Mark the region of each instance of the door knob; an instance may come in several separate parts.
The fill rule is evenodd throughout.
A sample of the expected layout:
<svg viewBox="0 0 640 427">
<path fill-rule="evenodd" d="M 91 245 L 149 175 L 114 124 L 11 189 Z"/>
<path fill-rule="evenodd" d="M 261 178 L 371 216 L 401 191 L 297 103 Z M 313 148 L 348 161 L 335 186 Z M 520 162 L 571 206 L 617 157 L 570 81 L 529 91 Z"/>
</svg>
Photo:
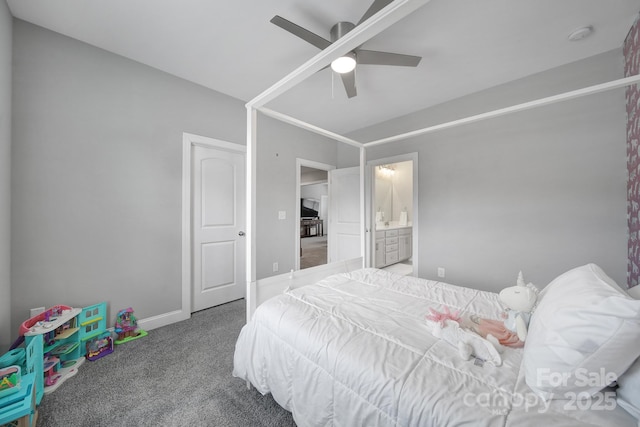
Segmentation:
<svg viewBox="0 0 640 427">
<path fill-rule="evenodd" d="M 245 232 L 243 231 L 241 231 L 237 234 L 240 236 L 245 236 Z"/>
</svg>

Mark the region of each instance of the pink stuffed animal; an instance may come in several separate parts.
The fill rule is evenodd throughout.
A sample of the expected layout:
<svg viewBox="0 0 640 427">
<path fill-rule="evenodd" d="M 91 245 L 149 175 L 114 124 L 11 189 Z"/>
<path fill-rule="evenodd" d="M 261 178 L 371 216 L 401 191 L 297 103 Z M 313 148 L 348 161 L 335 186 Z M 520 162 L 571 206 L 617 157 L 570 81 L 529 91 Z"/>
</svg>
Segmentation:
<svg viewBox="0 0 640 427">
<path fill-rule="evenodd" d="M 430 328 L 431 332 L 434 336 L 443 340 L 458 349 L 460 357 L 465 360 L 469 360 L 472 355 L 478 358 L 498 366 L 502 365 L 502 360 L 498 350 L 495 345 L 491 341 L 460 325 L 461 320 L 457 311 L 452 314 L 446 305 L 442 313 L 430 307 L 430 314 L 426 316 L 427 324 Z"/>
</svg>

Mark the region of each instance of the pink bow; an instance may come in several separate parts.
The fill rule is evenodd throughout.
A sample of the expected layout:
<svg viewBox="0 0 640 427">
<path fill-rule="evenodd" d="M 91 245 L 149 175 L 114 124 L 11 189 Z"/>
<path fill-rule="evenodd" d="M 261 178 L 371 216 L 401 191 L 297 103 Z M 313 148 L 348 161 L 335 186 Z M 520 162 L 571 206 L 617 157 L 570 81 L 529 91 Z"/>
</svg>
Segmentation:
<svg viewBox="0 0 640 427">
<path fill-rule="evenodd" d="M 438 323 L 443 327 L 446 320 L 460 321 L 459 311 L 454 311 L 456 312 L 451 313 L 448 307 L 445 306 L 442 313 L 429 307 L 430 314 L 425 316 L 427 319 Z"/>
</svg>

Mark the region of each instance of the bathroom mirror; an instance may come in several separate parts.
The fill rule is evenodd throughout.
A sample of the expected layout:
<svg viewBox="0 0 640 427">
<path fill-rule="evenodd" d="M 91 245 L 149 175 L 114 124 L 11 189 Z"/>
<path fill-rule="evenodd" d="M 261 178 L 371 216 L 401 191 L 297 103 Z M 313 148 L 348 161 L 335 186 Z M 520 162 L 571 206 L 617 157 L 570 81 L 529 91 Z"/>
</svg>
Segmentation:
<svg viewBox="0 0 640 427">
<path fill-rule="evenodd" d="M 412 178 L 413 180 L 412 161 L 379 165 L 375 167 L 375 195 L 374 204 L 376 228 L 392 225 L 407 225 L 406 220 L 410 221 L 413 201 Z"/>
<path fill-rule="evenodd" d="M 382 165 L 375 168 L 375 199 L 376 223 L 383 223 L 392 220 L 393 190 L 393 186 L 392 177 L 393 171 L 390 169 L 391 165 Z"/>
</svg>

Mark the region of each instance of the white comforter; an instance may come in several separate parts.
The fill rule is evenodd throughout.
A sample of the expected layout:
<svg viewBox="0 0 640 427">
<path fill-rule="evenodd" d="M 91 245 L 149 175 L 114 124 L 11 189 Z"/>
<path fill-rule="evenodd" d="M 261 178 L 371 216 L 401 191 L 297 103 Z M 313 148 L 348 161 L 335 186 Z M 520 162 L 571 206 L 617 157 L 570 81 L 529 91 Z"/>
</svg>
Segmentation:
<svg viewBox="0 0 640 427">
<path fill-rule="evenodd" d="M 502 355 L 503 363 L 499 367 L 462 360 L 456 348 L 430 334 L 425 318 L 430 306 L 441 311 L 445 306 L 466 316 L 475 314 L 481 317 L 498 319 L 502 309 L 495 294 L 411 277 L 401 276 L 375 269 L 365 269 L 350 273 L 331 276 L 316 284 L 289 291 L 264 303 L 258 308 L 252 321 L 243 328 L 236 345 L 233 375 L 249 381 L 263 394 L 271 393 L 279 405 L 292 412 L 298 426 L 559 426 L 637 426 L 635 420 L 608 399 L 585 404 L 568 401 L 543 402 L 529 389 L 520 373 L 522 350 L 507 348 Z"/>
</svg>

